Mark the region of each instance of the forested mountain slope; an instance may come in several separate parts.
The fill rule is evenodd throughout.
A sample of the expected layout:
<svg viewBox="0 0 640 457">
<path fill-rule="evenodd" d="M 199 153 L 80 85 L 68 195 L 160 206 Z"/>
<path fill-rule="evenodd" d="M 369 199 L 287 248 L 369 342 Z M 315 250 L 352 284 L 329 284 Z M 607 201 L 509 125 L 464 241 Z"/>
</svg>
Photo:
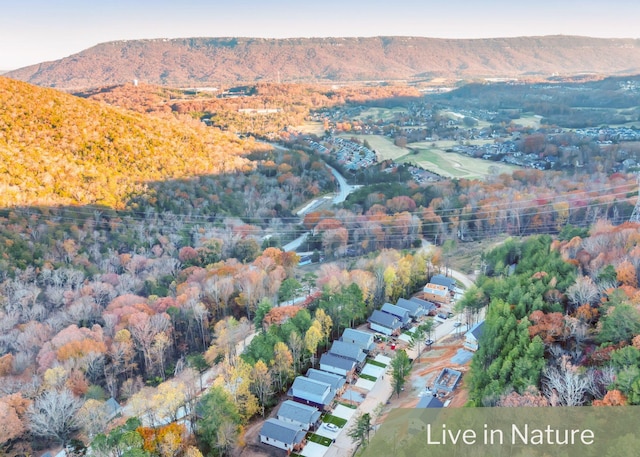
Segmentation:
<svg viewBox="0 0 640 457">
<path fill-rule="evenodd" d="M 319 38 L 264 39 L 254 38 L 199 38 L 132 40 L 103 43 L 63 59 L 38 64 L 10 72 L 7 76 L 44 86 L 73 89 L 119 84 L 137 79 L 143 82 L 175 86 L 186 85 L 215 85 L 262 81 L 317 81 L 390 80 L 438 77 L 454 78 L 540 76 L 583 73 L 618 74 L 632 74 L 640 71 L 640 45 L 637 39 L 605 39 L 569 36 L 545 36 L 483 39 L 441 39 L 418 37 Z"/>
<path fill-rule="evenodd" d="M 124 199 L 144 189 L 146 182 L 236 171 L 244 167 L 250 169 L 251 165 L 244 155 L 253 150 L 265 149 L 266 147 L 204 126 L 201 122 L 178 119 L 171 115 L 161 118 L 135 113 L 76 97 L 51 89 L 46 89 L 6 78 L 0 78 L 0 206 L 43 204 L 100 204 L 115 207 L 122 206 Z"/>
</svg>

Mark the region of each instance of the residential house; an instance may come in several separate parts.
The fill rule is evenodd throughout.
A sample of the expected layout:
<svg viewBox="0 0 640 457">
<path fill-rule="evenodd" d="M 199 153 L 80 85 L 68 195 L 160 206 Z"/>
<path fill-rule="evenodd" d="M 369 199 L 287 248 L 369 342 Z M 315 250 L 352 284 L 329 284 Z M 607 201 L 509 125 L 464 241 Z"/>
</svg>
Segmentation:
<svg viewBox="0 0 640 457">
<path fill-rule="evenodd" d="M 260 431 L 260 442 L 271 445 L 289 452 L 303 448 L 306 432 L 299 427 L 294 425 L 274 418 L 270 418 L 265 421 Z"/>
<path fill-rule="evenodd" d="M 345 389 L 346 381 L 345 377 L 337 374 L 321 370 L 311 368 L 307 370 L 306 377 L 318 381 L 326 383 L 330 385 L 332 391 L 338 396 L 342 394 Z"/>
<path fill-rule="evenodd" d="M 287 394 L 294 400 L 304 404 L 314 406 L 320 409 L 329 409 L 335 397 L 335 392 L 331 390 L 331 386 L 329 384 L 302 376 L 297 376 Z"/>
<path fill-rule="evenodd" d="M 104 406 L 104 410 L 106 414 L 108 420 L 111 420 L 117 416 L 122 413 L 122 408 L 118 402 L 112 397 L 105 402 Z"/>
<path fill-rule="evenodd" d="M 417 321 L 427 314 L 427 311 L 423 305 L 417 302 L 409 300 L 402 298 L 400 298 L 395 306 L 408 310 L 409 314 L 413 321 Z"/>
<path fill-rule="evenodd" d="M 357 345 L 366 353 L 373 349 L 375 345 L 374 341 L 373 334 L 349 328 L 344 330 L 340 340 L 341 341 Z"/>
<path fill-rule="evenodd" d="M 429 282 L 433 284 L 444 286 L 450 291 L 453 291 L 456 286 L 456 280 L 450 277 L 445 276 L 441 274 L 437 274 L 432 276 Z"/>
<path fill-rule="evenodd" d="M 324 371 L 342 376 L 344 376 L 349 383 L 352 380 L 357 368 L 357 364 L 356 360 L 346 358 L 338 356 L 329 352 L 328 352 L 321 355 L 319 363 L 320 365 L 320 369 Z"/>
<path fill-rule="evenodd" d="M 383 312 L 380 310 L 374 310 L 368 320 L 371 330 L 381 333 L 388 336 L 399 334 L 402 324 L 396 316 Z"/>
<path fill-rule="evenodd" d="M 305 405 L 301 403 L 290 400 L 285 400 L 280 406 L 277 413 L 277 419 L 283 422 L 293 425 L 306 431 L 316 429 L 319 423 L 321 415 L 320 411 L 316 407 Z"/>
<path fill-rule="evenodd" d="M 479 339 L 482 334 L 484 326 L 484 321 L 480 321 L 482 322 L 477 323 L 466 332 L 464 336 L 465 336 L 464 348 L 468 349 L 472 351 L 477 351 L 479 347 Z"/>
<path fill-rule="evenodd" d="M 355 361 L 358 367 L 361 367 L 364 363 L 366 359 L 366 355 L 362 349 L 358 345 L 351 343 L 338 340 L 335 340 L 330 348 L 328 352 L 333 355 Z"/>
<path fill-rule="evenodd" d="M 419 304 L 422 305 L 425 310 L 427 315 L 435 315 L 437 308 L 437 306 L 432 302 L 421 299 L 416 297 L 413 297 L 409 299 L 410 302 L 414 302 Z"/>
<path fill-rule="evenodd" d="M 426 300 L 444 304 L 449 304 L 451 299 L 451 295 L 448 288 L 445 286 L 429 283 L 424 286 L 423 293 L 423 298 Z"/>
<path fill-rule="evenodd" d="M 404 308 L 396 306 L 390 303 L 386 303 L 382 305 L 381 311 L 392 315 L 398 318 L 401 323 L 402 327 L 408 327 L 411 322 L 411 317 L 408 310 Z"/>
<path fill-rule="evenodd" d="M 434 383 L 434 391 L 436 392 L 441 391 L 452 392 L 456 387 L 462 375 L 461 371 L 454 370 L 450 368 L 444 367 L 436 379 Z"/>
</svg>

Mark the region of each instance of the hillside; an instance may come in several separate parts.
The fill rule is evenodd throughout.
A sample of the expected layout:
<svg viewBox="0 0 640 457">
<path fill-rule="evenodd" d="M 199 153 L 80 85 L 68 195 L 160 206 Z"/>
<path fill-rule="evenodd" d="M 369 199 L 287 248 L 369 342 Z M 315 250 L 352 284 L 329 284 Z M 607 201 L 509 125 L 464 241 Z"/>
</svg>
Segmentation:
<svg viewBox="0 0 640 457">
<path fill-rule="evenodd" d="M 234 171 L 250 162 L 242 155 L 257 147 L 253 141 L 243 141 L 214 129 L 206 128 L 199 122 L 186 119 L 178 119 L 171 115 L 161 118 L 135 113 L 73 96 L 51 89 L 46 89 L 0 76 L 0 206 L 43 204 L 101 204 L 116 207 L 122 206 L 125 199 L 143 189 L 151 182 L 190 176 Z"/>
<path fill-rule="evenodd" d="M 628 74 L 640 72 L 640 40 L 626 39 L 607 39 L 567 36 L 530 37 L 481 39 L 440 39 L 417 37 L 329 38 L 264 39 L 252 38 L 192 38 L 119 41 L 104 43 L 57 61 L 43 63 L 12 71 L 7 76 L 39 85 L 67 89 L 76 89 L 125 83 L 135 79 L 148 83 L 174 86 L 189 85 L 202 86 L 278 80 L 288 82 L 311 81 L 400 80 L 439 77 L 457 78 L 534 76 L 539 75 L 591 73 L 608 74 Z"/>
</svg>

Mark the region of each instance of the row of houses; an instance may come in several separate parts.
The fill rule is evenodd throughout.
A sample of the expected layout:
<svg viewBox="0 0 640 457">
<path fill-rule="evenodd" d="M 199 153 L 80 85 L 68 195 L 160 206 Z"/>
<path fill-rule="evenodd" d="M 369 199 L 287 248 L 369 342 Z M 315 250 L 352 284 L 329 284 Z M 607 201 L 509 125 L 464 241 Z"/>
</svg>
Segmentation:
<svg viewBox="0 0 640 457">
<path fill-rule="evenodd" d="M 437 308 L 434 303 L 415 297 L 408 299 L 400 298 L 396 304 L 385 303 L 380 310 L 374 310 L 368 320 L 371 330 L 390 336 L 398 335 L 404 329 L 408 329 L 413 322 L 417 322 Z"/>
<path fill-rule="evenodd" d="M 289 451 L 296 451 L 305 445 L 306 432 L 315 430 L 321 425 L 321 413 L 331 410 L 335 400 L 344 392 L 347 382 L 351 382 L 364 365 L 367 355 L 375 346 L 372 334 L 352 329 L 346 329 L 340 339 L 333 342 L 329 350 L 320 357 L 320 369 L 310 368 L 304 376 L 297 376 L 287 394 L 290 399 L 280 405 L 276 417 L 266 420 L 260 432 L 260 442 Z"/>
</svg>

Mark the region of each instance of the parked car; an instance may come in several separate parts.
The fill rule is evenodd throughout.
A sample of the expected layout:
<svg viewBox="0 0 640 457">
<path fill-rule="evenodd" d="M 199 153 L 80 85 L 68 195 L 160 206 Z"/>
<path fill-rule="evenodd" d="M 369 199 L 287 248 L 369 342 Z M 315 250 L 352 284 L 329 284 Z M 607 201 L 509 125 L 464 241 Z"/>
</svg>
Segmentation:
<svg viewBox="0 0 640 457">
<path fill-rule="evenodd" d="M 329 423 L 323 423 L 323 427 L 331 431 L 338 431 L 339 429 L 335 424 Z"/>
<path fill-rule="evenodd" d="M 437 316 L 437 318 L 439 318 L 445 320 L 448 318 L 447 314 L 441 313 L 440 312 Z"/>
<path fill-rule="evenodd" d="M 427 346 L 431 346 L 434 342 L 435 341 L 431 339 L 427 339 L 425 342 L 425 343 Z"/>
<path fill-rule="evenodd" d="M 458 321 L 454 323 L 453 326 L 455 327 L 459 327 L 461 326 L 461 322 Z"/>
</svg>

